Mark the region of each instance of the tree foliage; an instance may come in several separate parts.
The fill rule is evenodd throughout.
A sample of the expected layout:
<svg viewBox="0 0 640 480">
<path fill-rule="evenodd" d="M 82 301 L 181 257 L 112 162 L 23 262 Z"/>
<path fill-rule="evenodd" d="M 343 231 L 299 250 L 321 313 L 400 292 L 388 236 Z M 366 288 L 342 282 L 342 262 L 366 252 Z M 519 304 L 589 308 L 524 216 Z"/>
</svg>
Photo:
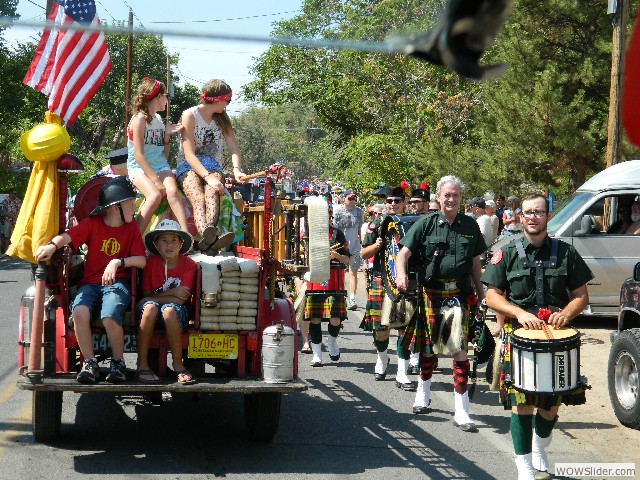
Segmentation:
<svg viewBox="0 0 640 480">
<path fill-rule="evenodd" d="M 611 20 L 600 0 L 578 2 L 514 0 L 512 11 L 493 48 L 482 58 L 482 63 L 508 62 L 507 74 L 497 82 L 477 83 L 464 80 L 446 69 L 400 56 L 274 45 L 254 63 L 255 80 L 245 89 L 246 97 L 270 106 L 295 101 L 311 106 L 334 145 L 338 158 L 333 174 L 364 185 L 374 183 L 380 176 L 389 175 L 387 183 L 396 182 L 395 172 L 404 170 L 407 180 L 435 182 L 439 176 L 452 173 L 461 177 L 472 192 L 503 191 L 550 187 L 565 193 L 578 187 L 590 172 L 602 169 L 605 159 L 611 59 Z M 341 0 L 305 0 L 300 16 L 276 24 L 274 35 L 343 40 L 376 41 L 407 31 L 424 31 L 433 25 L 444 1 L 391 0 L 379 1 Z M 371 163 L 373 150 L 378 158 L 397 161 L 387 154 L 391 145 L 404 153 L 399 168 L 390 170 L 379 163 Z M 362 171 L 362 177 L 354 176 L 353 171 Z M 367 159 L 362 170 L 359 159 Z"/>
</svg>

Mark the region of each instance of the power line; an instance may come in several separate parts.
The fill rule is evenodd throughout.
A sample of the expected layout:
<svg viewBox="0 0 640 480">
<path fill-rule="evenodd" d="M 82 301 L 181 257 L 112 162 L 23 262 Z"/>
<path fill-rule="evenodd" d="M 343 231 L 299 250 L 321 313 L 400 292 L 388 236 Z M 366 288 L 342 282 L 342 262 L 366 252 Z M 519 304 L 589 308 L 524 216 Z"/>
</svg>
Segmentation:
<svg viewBox="0 0 640 480">
<path fill-rule="evenodd" d="M 111 14 L 100 0 L 97 0 L 97 3 L 99 3 L 103 10 L 111 17 L 113 21 L 117 21 L 117 19 Z"/>
<path fill-rule="evenodd" d="M 141 27 L 141 28 L 145 28 L 140 19 L 135 13 L 135 12 L 132 7 L 128 4 L 126 0 L 123 0 L 123 2 L 129 9 L 133 14 L 134 18 L 137 19 Z"/>
<path fill-rule="evenodd" d="M 221 19 L 203 20 L 179 21 L 153 21 L 148 23 L 157 24 L 174 24 L 197 23 L 205 23 L 220 22 L 242 20 L 265 17 L 282 15 L 299 12 L 299 10 L 292 10 L 294 11 L 281 12 L 241 17 Z"/>
<path fill-rule="evenodd" d="M 38 7 L 44 9 L 42 10 L 46 11 L 46 7 L 44 7 L 38 4 L 31 0 L 26 0 L 30 3 Z"/>
</svg>

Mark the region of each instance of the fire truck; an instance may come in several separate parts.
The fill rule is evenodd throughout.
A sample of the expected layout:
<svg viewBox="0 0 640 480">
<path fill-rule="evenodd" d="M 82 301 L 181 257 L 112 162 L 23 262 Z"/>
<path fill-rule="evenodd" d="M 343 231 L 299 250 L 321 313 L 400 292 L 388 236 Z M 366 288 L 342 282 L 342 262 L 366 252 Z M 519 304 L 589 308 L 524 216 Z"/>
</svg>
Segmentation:
<svg viewBox="0 0 640 480">
<path fill-rule="evenodd" d="M 221 258 L 228 268 L 230 262 L 250 267 L 253 284 L 250 289 L 255 311 L 241 325 L 209 322 L 208 317 L 232 292 L 241 298 L 245 295 L 235 290 L 226 294 L 224 280 L 216 291 L 207 285 L 211 273 L 221 266 L 204 262 L 199 264 L 193 311 L 189 328 L 183 334 L 182 344 L 185 363 L 199 382 L 189 385 L 179 384 L 167 365 L 168 346 L 163 330 L 154 331 L 149 357 L 151 366 L 161 379 L 160 383 L 142 383 L 130 378 L 120 385 L 100 381 L 94 384 L 81 384 L 75 380 L 83 361 L 70 319 L 70 300 L 82 273 L 84 260 L 74 246 L 69 245 L 56 252 L 49 265 L 34 266 L 34 281 L 23 297 L 20 309 L 18 348 L 18 388 L 32 392 L 32 429 L 36 442 L 53 442 L 60 437 L 63 393 L 113 392 L 124 395 L 139 394 L 156 404 L 171 395 L 235 393 L 244 395 L 244 415 L 247 437 L 254 441 L 268 442 L 274 437 L 278 426 L 283 395 L 307 391 L 307 384 L 297 377 L 297 330 L 293 304 L 278 288 L 278 279 L 285 275 L 300 275 L 307 270 L 299 228 L 305 216 L 306 208 L 304 204 L 282 204 L 271 195 L 279 173 L 279 166 L 251 176 L 265 178 L 265 203 L 249 205 L 238 204 L 246 219 L 245 239 L 236 247 L 234 254 Z M 78 191 L 70 221 L 83 219 L 97 203 L 99 190 L 109 178 L 97 177 L 88 182 Z M 141 271 L 133 271 L 131 307 L 123 323 L 125 339 L 125 356 L 136 353 L 136 304 L 139 299 Z M 106 368 L 105 362 L 110 356 L 110 346 L 98 318 L 92 325 L 93 343 L 101 369 Z M 60 171 L 60 206 L 67 205 L 67 171 Z M 67 225 L 69 221 L 60 207 L 60 225 Z"/>
</svg>

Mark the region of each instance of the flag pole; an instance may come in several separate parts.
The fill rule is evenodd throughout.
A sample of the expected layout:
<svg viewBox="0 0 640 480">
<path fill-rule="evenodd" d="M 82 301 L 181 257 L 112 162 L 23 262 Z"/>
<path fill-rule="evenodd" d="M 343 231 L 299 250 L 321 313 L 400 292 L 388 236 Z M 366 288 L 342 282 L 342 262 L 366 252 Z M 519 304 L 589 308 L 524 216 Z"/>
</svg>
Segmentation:
<svg viewBox="0 0 640 480">
<path fill-rule="evenodd" d="M 126 90 L 124 124 L 124 137 L 125 145 L 126 147 L 128 137 L 127 132 L 130 115 L 131 84 L 132 64 L 133 36 L 130 32 L 128 36 L 127 53 L 126 85 Z M 132 29 L 133 25 L 133 12 L 130 8 L 129 12 L 128 23 L 129 29 Z"/>
</svg>

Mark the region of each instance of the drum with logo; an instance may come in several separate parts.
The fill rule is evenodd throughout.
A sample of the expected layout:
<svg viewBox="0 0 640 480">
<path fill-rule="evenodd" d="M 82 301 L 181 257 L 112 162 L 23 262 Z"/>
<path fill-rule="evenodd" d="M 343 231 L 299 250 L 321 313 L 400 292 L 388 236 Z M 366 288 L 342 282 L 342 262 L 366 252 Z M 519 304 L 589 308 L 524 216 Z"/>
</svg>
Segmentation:
<svg viewBox="0 0 640 480">
<path fill-rule="evenodd" d="M 386 215 L 381 224 L 382 252 L 382 276 L 383 284 L 388 295 L 393 301 L 397 301 L 400 296 L 400 292 L 395 283 L 396 277 L 396 259 L 400 249 L 399 243 L 413 225 L 422 216 L 408 216 Z M 417 285 L 416 276 L 417 268 L 413 262 L 409 261 L 408 269 L 409 283 L 407 290 L 408 294 L 417 292 Z"/>
<path fill-rule="evenodd" d="M 512 386 L 517 390 L 528 393 L 539 393 L 558 394 L 571 392 L 581 387 L 580 378 L 580 358 L 579 354 L 580 344 L 579 334 L 574 328 L 554 329 L 548 329 L 553 338 L 547 338 L 543 330 L 519 328 L 512 333 L 510 338 L 511 352 L 511 376 Z"/>
</svg>

